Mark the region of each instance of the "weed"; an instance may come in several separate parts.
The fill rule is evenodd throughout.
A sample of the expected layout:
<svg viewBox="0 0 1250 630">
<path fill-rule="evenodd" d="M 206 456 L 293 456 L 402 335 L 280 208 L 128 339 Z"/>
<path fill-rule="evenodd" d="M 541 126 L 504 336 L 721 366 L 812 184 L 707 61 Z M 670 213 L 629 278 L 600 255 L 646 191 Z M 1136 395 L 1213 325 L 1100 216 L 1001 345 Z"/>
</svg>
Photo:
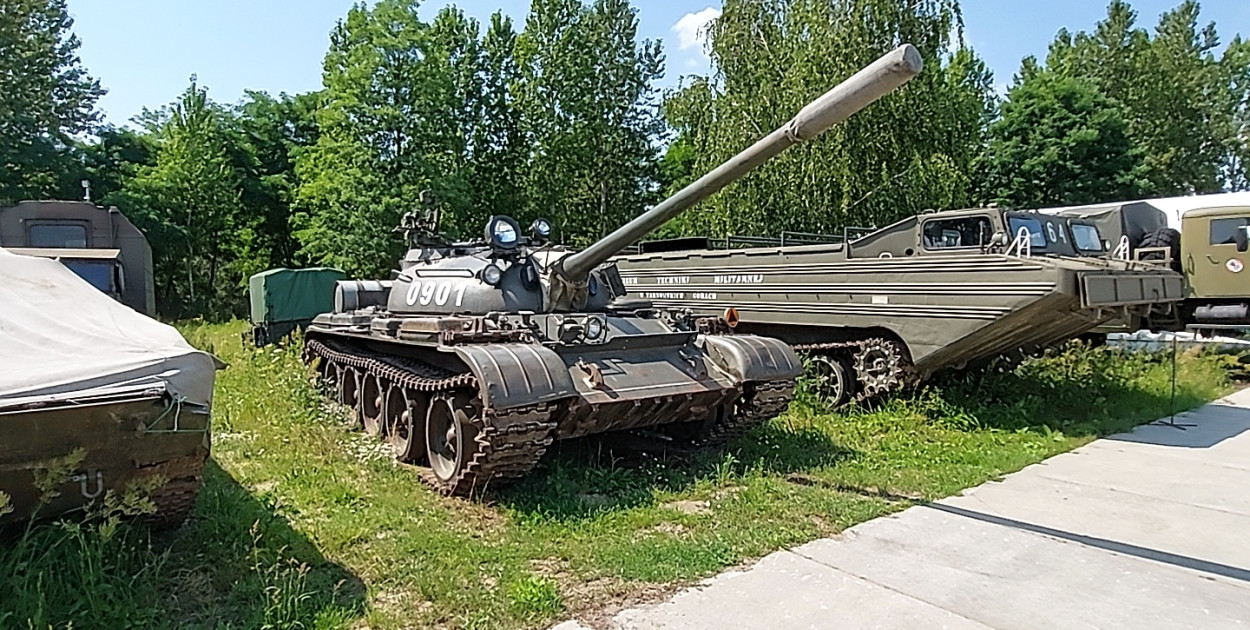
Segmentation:
<svg viewBox="0 0 1250 630">
<path fill-rule="evenodd" d="M 510 606 L 522 617 L 528 620 L 533 620 L 549 618 L 559 613 L 565 608 L 557 586 L 551 580 L 531 575 L 527 575 L 510 583 L 507 589 L 507 594 Z"/>
</svg>

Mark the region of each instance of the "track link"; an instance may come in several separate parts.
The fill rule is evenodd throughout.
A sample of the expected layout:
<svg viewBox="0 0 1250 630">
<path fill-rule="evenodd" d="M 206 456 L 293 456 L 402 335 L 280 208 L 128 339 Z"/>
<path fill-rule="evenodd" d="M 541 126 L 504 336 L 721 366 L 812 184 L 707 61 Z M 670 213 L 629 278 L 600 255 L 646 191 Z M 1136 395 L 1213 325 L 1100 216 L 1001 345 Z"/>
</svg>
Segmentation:
<svg viewBox="0 0 1250 630">
<path fill-rule="evenodd" d="M 756 428 L 785 411 L 793 398 L 795 382 L 791 380 L 775 380 L 749 383 L 745 385 L 743 394 L 733 413 L 716 423 L 703 435 L 696 440 L 695 446 L 706 447 L 719 447 Z"/>
<path fill-rule="evenodd" d="M 339 367 L 351 367 L 363 373 L 377 375 L 390 385 L 428 394 L 454 396 L 459 394 L 473 401 L 474 412 L 468 419 L 475 430 L 475 451 L 456 476 L 448 480 L 441 480 L 426 467 L 419 476 L 423 481 L 445 495 L 474 496 L 493 481 L 501 481 L 522 477 L 534 468 L 554 439 L 556 407 L 546 402 L 499 410 L 481 409 L 477 380 L 472 373 L 455 373 L 415 359 L 382 355 L 350 347 L 347 343 L 310 339 L 305 344 L 305 361 L 310 363 L 316 359 L 329 361 Z"/>
</svg>

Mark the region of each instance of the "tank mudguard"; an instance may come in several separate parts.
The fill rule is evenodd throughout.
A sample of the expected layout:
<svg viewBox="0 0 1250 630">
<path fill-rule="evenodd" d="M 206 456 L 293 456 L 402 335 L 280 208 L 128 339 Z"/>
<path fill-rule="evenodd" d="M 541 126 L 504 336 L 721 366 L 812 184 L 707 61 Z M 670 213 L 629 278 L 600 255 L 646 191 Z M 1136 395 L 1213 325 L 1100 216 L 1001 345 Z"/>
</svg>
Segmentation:
<svg viewBox="0 0 1250 630">
<path fill-rule="evenodd" d="M 801 360 L 789 345 L 777 339 L 752 335 L 705 335 L 700 337 L 711 358 L 717 365 L 741 381 L 793 380 L 803 373 Z"/>
<path fill-rule="evenodd" d="M 478 380 L 485 408 L 497 410 L 545 402 L 578 395 L 566 365 L 558 354 L 551 349 L 535 344 L 505 343 L 455 346 L 453 350 L 469 367 Z"/>
</svg>

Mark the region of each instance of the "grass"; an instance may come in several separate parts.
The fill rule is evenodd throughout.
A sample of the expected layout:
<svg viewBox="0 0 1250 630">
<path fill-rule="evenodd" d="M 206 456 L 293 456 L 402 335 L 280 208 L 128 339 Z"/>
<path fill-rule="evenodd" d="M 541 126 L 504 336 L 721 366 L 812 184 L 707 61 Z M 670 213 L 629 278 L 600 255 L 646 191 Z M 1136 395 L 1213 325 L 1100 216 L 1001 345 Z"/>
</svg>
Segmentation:
<svg viewBox="0 0 1250 630">
<path fill-rule="evenodd" d="M 213 350 L 231 366 L 217 375 L 213 460 L 194 517 L 182 530 L 156 537 L 112 519 L 34 527 L 0 549 L 0 593 L 0 627 L 377 628 L 427 627 L 484 628 L 541 627 L 570 614 L 591 615 L 602 607 L 658 593 L 756 557 L 1001 476 L 1104 435 L 1165 415 L 1171 406 L 1170 361 L 1073 344 L 1016 367 L 1001 365 L 947 378 L 874 409 L 829 413 L 803 390 L 789 413 L 721 452 L 678 463 L 613 452 L 590 441 L 562 445 L 530 477 L 510 487 L 489 492 L 489 504 L 442 498 L 421 486 L 413 469 L 396 465 L 381 446 L 345 426 L 341 410 L 328 405 L 309 384 L 295 348 L 249 349 L 240 342 L 241 323 L 186 328 L 190 341 Z M 1241 365 L 1228 357 L 1186 354 L 1179 359 L 1176 408 L 1189 409 L 1231 391 L 1228 368 Z"/>
</svg>

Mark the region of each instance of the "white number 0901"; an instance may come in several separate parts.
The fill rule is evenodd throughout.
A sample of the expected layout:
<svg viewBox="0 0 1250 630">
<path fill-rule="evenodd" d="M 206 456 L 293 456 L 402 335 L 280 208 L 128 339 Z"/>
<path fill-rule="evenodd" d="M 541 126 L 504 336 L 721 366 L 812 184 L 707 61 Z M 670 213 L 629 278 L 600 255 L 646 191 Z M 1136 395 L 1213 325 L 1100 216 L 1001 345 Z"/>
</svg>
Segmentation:
<svg viewBox="0 0 1250 630">
<path fill-rule="evenodd" d="M 456 283 L 454 287 L 451 281 L 431 281 L 426 282 L 414 281 L 409 285 L 406 294 L 406 301 L 408 305 L 415 305 L 419 302 L 422 306 L 429 305 L 432 301 L 437 307 L 446 305 L 454 289 L 455 292 L 454 306 L 462 307 L 464 294 L 468 285 L 464 283 Z"/>
</svg>

